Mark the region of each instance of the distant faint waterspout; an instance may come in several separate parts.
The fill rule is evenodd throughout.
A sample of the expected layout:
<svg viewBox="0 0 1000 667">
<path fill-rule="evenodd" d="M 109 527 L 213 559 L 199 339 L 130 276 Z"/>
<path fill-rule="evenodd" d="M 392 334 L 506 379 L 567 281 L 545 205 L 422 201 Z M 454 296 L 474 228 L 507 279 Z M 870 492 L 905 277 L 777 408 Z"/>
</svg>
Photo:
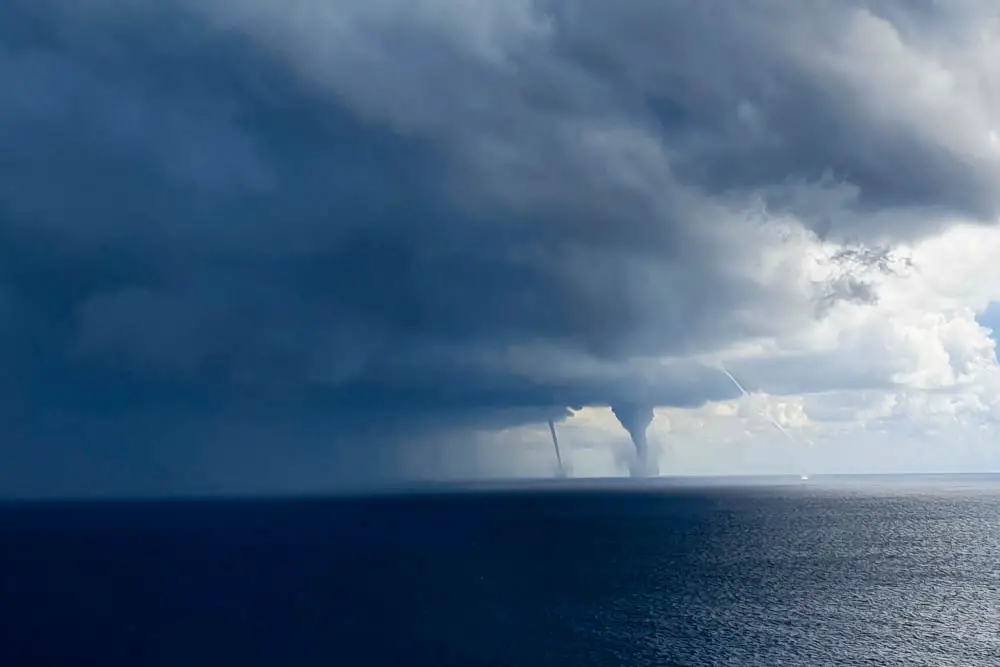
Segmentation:
<svg viewBox="0 0 1000 667">
<path fill-rule="evenodd" d="M 557 476 L 562 477 L 567 477 L 567 471 L 563 463 L 558 439 L 555 427 L 554 421 L 549 418 L 548 424 L 554 447 L 554 449 L 557 461 Z"/>
</svg>

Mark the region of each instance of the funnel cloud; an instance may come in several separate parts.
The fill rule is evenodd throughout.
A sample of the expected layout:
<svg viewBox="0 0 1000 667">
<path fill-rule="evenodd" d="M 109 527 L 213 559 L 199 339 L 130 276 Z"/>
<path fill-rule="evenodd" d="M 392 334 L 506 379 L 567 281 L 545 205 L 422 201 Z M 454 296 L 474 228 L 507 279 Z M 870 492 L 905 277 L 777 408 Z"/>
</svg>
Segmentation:
<svg viewBox="0 0 1000 667">
<path fill-rule="evenodd" d="M 624 403 L 612 406 L 612 411 L 621 424 L 629 434 L 635 448 L 635 457 L 630 466 L 630 474 L 635 477 L 655 476 L 659 473 L 657 460 L 651 454 L 647 439 L 647 429 L 654 416 L 653 407 L 647 404 L 635 403 Z"/>
<path fill-rule="evenodd" d="M 567 477 L 567 470 L 562 458 L 560 447 L 555 426 L 554 420 L 550 419 L 548 421 L 548 426 L 552 440 L 557 463 L 556 474 L 559 477 Z"/>
</svg>

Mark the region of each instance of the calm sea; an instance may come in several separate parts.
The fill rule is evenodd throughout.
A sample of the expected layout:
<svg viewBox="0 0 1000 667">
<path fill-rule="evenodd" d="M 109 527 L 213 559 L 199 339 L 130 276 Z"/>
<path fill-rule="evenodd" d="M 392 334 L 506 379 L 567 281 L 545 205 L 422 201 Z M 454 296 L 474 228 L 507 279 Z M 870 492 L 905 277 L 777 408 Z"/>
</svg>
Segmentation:
<svg viewBox="0 0 1000 667">
<path fill-rule="evenodd" d="M 1000 666 L 1000 481 L 989 478 L 812 480 L 736 489 L 719 486 L 577 487 L 442 493 L 361 500 L 48 504 L 0 505 L 0 665 L 191 666 L 408 665 L 737 666 L 913 665 Z"/>
</svg>

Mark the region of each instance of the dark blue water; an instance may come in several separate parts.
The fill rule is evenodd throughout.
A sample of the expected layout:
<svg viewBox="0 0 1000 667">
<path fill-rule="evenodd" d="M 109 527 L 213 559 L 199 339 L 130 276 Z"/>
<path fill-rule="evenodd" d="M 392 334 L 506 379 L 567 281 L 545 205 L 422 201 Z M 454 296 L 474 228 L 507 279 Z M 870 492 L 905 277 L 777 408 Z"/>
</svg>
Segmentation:
<svg viewBox="0 0 1000 667">
<path fill-rule="evenodd" d="M 501 492 L 345 501 L 227 502 L 12 505 L 0 508 L 0 665 L 22 665 L 236 665 L 679 665 L 802 666 L 857 665 L 997 666 L 1000 657 L 1000 484 L 987 480 L 785 486 L 750 489 L 692 488 L 653 491 Z"/>
</svg>

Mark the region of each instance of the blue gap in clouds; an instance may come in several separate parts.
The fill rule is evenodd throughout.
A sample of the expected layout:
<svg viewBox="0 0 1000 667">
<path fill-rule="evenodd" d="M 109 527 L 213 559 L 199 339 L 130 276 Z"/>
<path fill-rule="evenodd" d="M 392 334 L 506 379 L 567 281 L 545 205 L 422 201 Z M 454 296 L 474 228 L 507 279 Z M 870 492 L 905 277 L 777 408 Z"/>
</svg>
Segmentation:
<svg viewBox="0 0 1000 667">
<path fill-rule="evenodd" d="M 976 319 L 981 325 L 991 329 L 991 335 L 995 341 L 1000 341 L 997 337 L 1000 330 L 1000 302 L 991 302 L 983 312 L 977 315 Z M 998 354 L 998 360 L 1000 360 L 1000 354 Z"/>
</svg>

